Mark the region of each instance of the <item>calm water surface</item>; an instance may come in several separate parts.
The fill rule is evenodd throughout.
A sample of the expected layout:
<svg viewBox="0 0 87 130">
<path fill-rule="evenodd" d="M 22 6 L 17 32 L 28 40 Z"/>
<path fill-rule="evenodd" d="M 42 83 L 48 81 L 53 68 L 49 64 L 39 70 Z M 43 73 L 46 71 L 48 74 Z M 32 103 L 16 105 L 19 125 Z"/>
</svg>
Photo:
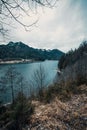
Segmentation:
<svg viewBox="0 0 87 130">
<path fill-rule="evenodd" d="M 30 63 L 22 64 L 15 64 L 13 65 L 20 74 L 21 72 L 21 75 L 27 80 L 25 81 L 30 81 L 32 78 L 32 76 L 35 71 L 39 66 L 41 64 L 44 68 L 47 78 L 45 79 L 47 79 L 47 83 L 50 84 L 52 84 L 53 80 L 54 81 L 56 74 L 57 70 L 56 72 L 57 69 L 58 61 L 51 61 L 45 60 L 47 61 L 41 62 Z M 9 91 L 8 93 L 6 92 L 3 97 L 0 97 L 1 98 L 2 98 L 4 102 L 10 102 L 11 100 L 11 95 Z M 0 65 L 0 76 L 4 75 L 9 66 L 10 65 Z M 27 95 L 29 93 L 27 90 Z"/>
</svg>

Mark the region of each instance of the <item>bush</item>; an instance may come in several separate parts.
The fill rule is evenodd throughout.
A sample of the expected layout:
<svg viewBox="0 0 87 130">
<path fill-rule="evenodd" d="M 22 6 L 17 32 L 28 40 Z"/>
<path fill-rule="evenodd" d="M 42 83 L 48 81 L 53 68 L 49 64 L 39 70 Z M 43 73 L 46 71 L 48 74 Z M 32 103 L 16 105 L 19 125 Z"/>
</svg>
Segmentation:
<svg viewBox="0 0 87 130">
<path fill-rule="evenodd" d="M 27 101 L 29 100 L 25 97 L 25 95 L 21 93 L 19 93 L 14 102 L 14 104 L 9 105 L 11 106 L 6 107 L 6 108 L 5 112 L 0 115 L 0 122 L 4 122 L 3 126 L 4 124 L 4 127 L 8 128 L 7 127 L 7 126 L 13 130 L 15 125 L 14 125 L 15 123 L 17 127 L 18 125 L 18 130 L 21 130 L 23 126 L 27 125 L 29 123 L 30 119 L 31 116 L 34 110 L 34 106 L 32 105 L 31 101 Z M 9 128 L 8 130 L 10 130 Z"/>
<path fill-rule="evenodd" d="M 87 86 L 87 78 L 84 74 L 84 76 L 80 74 L 78 76 L 77 74 L 76 82 L 77 86 L 84 84 L 86 84 Z"/>
<path fill-rule="evenodd" d="M 54 99 L 54 97 L 58 96 L 57 97 L 61 100 L 64 101 L 69 100 L 71 95 L 68 89 L 69 88 L 64 87 L 63 83 L 62 85 L 58 84 L 54 84 L 54 85 L 48 87 L 48 88 L 45 92 L 44 96 L 43 100 L 44 98 L 44 102 L 49 103 Z"/>
<path fill-rule="evenodd" d="M 34 106 L 30 103 L 32 102 L 27 100 L 29 99 L 25 99 L 27 98 L 21 93 L 20 92 L 15 100 L 15 102 L 16 103 L 12 104 L 11 108 L 13 108 L 13 114 L 11 115 L 13 119 L 18 121 L 20 123 L 18 124 L 25 125 L 28 121 L 29 119 L 30 121 L 30 116 L 31 116 L 34 110 Z"/>
</svg>

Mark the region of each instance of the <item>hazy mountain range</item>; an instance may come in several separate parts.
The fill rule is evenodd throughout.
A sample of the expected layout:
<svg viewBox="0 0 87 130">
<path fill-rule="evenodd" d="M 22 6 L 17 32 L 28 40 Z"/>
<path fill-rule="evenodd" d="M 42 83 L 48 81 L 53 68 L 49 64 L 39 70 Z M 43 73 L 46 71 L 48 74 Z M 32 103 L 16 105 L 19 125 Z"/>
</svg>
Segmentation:
<svg viewBox="0 0 87 130">
<path fill-rule="evenodd" d="M 12 42 L 10 42 L 6 45 L 0 45 L 0 59 L 3 60 L 8 60 L 23 59 L 27 59 L 42 60 L 46 60 L 44 59 L 53 60 L 59 60 L 64 53 L 61 51 L 57 49 L 49 50 L 43 49 L 39 49 L 33 48 L 21 42 L 14 42 L 16 43 Z"/>
</svg>

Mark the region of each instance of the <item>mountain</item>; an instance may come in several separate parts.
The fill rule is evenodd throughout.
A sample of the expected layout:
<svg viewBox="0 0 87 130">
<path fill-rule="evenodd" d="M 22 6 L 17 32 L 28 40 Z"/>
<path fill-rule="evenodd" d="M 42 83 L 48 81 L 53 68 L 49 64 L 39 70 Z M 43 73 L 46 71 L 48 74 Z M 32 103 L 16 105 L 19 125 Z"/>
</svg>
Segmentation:
<svg viewBox="0 0 87 130">
<path fill-rule="evenodd" d="M 59 60 L 64 53 L 62 51 L 55 49 L 51 50 L 39 49 L 33 48 L 21 42 L 14 42 L 16 43 L 12 42 L 10 42 L 6 45 L 0 45 L 0 59 L 3 60 L 8 60 L 23 59 L 21 58 L 25 59 L 29 59 L 40 60 L 46 60 L 44 59 L 53 60 Z"/>
</svg>

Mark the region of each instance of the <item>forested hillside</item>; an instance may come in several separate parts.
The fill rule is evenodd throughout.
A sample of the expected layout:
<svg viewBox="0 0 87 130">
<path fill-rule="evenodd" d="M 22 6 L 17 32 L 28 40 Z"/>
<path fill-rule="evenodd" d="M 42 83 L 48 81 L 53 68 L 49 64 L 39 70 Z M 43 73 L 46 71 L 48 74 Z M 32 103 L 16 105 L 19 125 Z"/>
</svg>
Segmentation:
<svg viewBox="0 0 87 130">
<path fill-rule="evenodd" d="M 8 60 L 23 59 L 27 59 L 42 60 L 46 60 L 44 59 L 53 60 L 59 60 L 60 58 L 64 53 L 62 51 L 55 49 L 53 50 L 37 49 L 30 47 L 29 46 L 24 44 L 25 43 L 19 42 L 15 42 L 17 43 L 11 42 L 10 42 L 6 45 L 0 45 L 0 59 L 4 60 Z"/>
<path fill-rule="evenodd" d="M 81 60 L 87 57 L 87 41 L 84 41 L 79 47 L 79 48 L 74 50 L 70 50 L 69 52 L 62 56 L 59 62 L 58 66 L 60 70 L 63 69 L 64 69 L 68 66 L 72 65 L 78 61 L 79 60 Z"/>
<path fill-rule="evenodd" d="M 58 80 L 62 79 L 61 80 L 68 83 L 70 82 L 71 83 L 69 84 L 74 83 L 78 85 L 86 83 L 87 85 L 87 41 L 84 41 L 79 47 L 79 48 L 74 50 L 74 51 L 72 50 L 67 53 L 61 57 L 60 61 L 59 62 L 58 66 L 62 73 L 61 74 L 58 79 Z"/>
</svg>

